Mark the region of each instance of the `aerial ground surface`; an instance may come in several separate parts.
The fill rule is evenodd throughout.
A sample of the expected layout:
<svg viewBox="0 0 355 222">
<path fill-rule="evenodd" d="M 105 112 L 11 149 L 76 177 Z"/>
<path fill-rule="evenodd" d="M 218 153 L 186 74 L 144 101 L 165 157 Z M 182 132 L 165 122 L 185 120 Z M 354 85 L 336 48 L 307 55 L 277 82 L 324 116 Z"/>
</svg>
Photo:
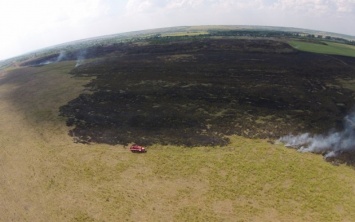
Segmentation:
<svg viewBox="0 0 355 222">
<path fill-rule="evenodd" d="M 301 153 L 274 142 L 278 137 L 292 133 L 323 133 L 332 128 L 341 129 L 343 117 L 352 110 L 354 99 L 355 59 L 350 57 L 302 52 L 291 47 L 284 39 L 266 38 L 191 38 L 178 33 L 182 37 L 166 38 L 150 38 L 90 49 L 83 53 L 89 59 L 77 66 L 79 52 L 67 53 L 67 60 L 44 64 L 48 60 L 55 61 L 58 55 L 31 59 L 17 66 L 0 70 L 0 167 L 0 221 L 237 221 L 352 221 L 355 216 L 355 175 L 351 163 L 335 166 L 323 160 L 322 156 L 310 153 Z M 128 151 L 128 145 L 134 142 L 147 146 L 148 153 L 135 155 Z"/>
</svg>

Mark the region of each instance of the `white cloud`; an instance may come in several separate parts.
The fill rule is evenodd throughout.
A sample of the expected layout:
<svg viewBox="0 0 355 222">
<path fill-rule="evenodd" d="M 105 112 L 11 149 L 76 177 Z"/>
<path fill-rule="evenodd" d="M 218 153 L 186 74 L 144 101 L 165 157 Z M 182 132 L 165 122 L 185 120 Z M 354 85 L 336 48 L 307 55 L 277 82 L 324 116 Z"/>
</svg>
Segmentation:
<svg viewBox="0 0 355 222">
<path fill-rule="evenodd" d="M 298 13 L 302 14 L 306 14 L 321 15 L 328 13 L 331 9 L 331 7 L 333 3 L 329 4 L 330 1 L 326 0 L 279 0 L 274 6 L 274 8 L 280 10 L 285 11 L 289 11 L 289 12 L 298 14 Z"/>
<path fill-rule="evenodd" d="M 204 3 L 205 3 L 205 0 L 172 0 L 167 4 L 166 8 L 169 9 L 181 8 L 190 7 L 195 8 L 199 6 Z"/>
<path fill-rule="evenodd" d="M 276 9 L 298 14 L 300 15 L 304 14 L 320 16 L 329 16 L 340 15 L 343 13 L 350 13 L 355 11 L 355 0 L 279 0 L 274 4 L 274 8 Z"/>
<path fill-rule="evenodd" d="M 355 12 L 355 0 L 128 0 L 126 8 L 129 13 L 150 13 L 165 10 L 165 13 L 173 13 L 178 11 L 176 10 L 182 10 L 195 11 L 195 16 L 207 10 L 212 14 L 219 13 L 223 16 L 227 13 L 232 12 L 239 12 L 248 11 L 252 13 L 257 11 L 261 14 L 269 12 L 280 14 L 286 13 L 301 16 L 309 15 L 314 16 L 319 16 L 342 15 L 342 13 L 350 13 Z"/>
<path fill-rule="evenodd" d="M 73 22 L 71 21 L 77 22 L 84 19 L 97 17 L 106 13 L 108 9 L 107 5 L 105 4 L 105 0 L 63 0 L 57 1 L 37 0 L 31 1 L 11 0 L 13 1 L 0 2 L 0 9 L 1 17 L 7 19 L 3 19 L 3 24 L 11 25 L 8 20 L 10 19 L 13 24 L 25 24 L 34 26 L 39 25 L 41 26 L 61 22 L 68 21 Z"/>
<path fill-rule="evenodd" d="M 346 12 L 346 13 L 350 13 L 355 12 L 355 0 L 338 0 L 337 2 L 336 0 L 337 11 L 341 13 Z"/>
<path fill-rule="evenodd" d="M 218 0 L 220 1 L 216 1 L 215 5 L 218 7 L 222 7 L 226 9 L 235 9 L 239 10 L 246 9 L 259 9 L 263 8 L 263 4 L 264 5 L 262 0 L 240 0 L 236 1 L 230 0 Z"/>
<path fill-rule="evenodd" d="M 126 9 L 128 14 L 135 13 L 139 13 L 148 11 L 152 9 L 153 7 L 153 2 L 149 0 L 128 0 L 127 4 L 126 5 Z"/>
</svg>

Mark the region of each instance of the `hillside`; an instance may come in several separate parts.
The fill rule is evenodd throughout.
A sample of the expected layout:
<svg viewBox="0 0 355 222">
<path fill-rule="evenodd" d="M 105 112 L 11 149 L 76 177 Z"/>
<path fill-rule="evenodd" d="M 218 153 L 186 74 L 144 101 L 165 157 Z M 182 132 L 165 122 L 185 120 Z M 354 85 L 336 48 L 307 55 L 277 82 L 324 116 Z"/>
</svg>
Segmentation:
<svg viewBox="0 0 355 222">
<path fill-rule="evenodd" d="M 84 53 L 80 50 L 67 52 L 64 60 L 57 60 L 59 55 L 36 58 L 27 61 L 20 66 L 0 70 L 0 182 L 1 188 L 0 221 L 241 221 L 352 221 L 355 216 L 355 180 L 353 167 L 344 164 L 336 166 L 324 161 L 321 155 L 298 152 L 275 142 L 279 137 L 292 133 L 326 133 L 332 128 L 343 130 L 342 119 L 351 111 L 354 104 L 354 77 L 355 59 L 350 57 L 302 52 L 293 48 L 282 38 L 227 38 L 178 35 L 154 37 L 88 48 Z M 147 146 L 148 152 L 144 154 L 131 154 L 127 146 L 134 142 Z"/>
</svg>

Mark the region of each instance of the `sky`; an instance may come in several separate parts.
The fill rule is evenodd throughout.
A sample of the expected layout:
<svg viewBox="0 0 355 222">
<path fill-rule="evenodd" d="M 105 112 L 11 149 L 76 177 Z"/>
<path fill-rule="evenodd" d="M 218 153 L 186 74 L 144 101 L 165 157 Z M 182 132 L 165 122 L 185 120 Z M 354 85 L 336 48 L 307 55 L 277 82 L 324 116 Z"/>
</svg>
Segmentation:
<svg viewBox="0 0 355 222">
<path fill-rule="evenodd" d="M 252 25 L 275 26 L 302 28 L 346 34 L 355 36 L 355 0 L 0 0 L 0 60 L 23 54 L 38 49 L 70 41 L 92 37 L 125 32 L 164 27 L 202 25 Z"/>
</svg>

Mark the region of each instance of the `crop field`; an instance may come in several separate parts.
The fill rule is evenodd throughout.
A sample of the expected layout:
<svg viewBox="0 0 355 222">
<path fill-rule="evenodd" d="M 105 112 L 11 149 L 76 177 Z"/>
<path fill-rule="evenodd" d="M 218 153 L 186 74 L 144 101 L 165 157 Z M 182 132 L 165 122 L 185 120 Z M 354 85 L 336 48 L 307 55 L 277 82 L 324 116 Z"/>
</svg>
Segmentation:
<svg viewBox="0 0 355 222">
<path fill-rule="evenodd" d="M 303 51 L 310 52 L 325 54 L 336 55 L 341 55 L 346 56 L 355 57 L 355 46 L 338 43 L 332 42 L 326 42 L 326 41 L 318 43 L 314 43 L 301 41 L 290 41 L 289 44 L 296 49 Z"/>
<path fill-rule="evenodd" d="M 323 160 L 321 155 L 298 152 L 274 141 L 283 133 L 309 131 L 322 132 L 337 124 L 354 104 L 353 87 L 355 61 L 351 58 L 333 57 L 296 51 L 283 42 L 240 40 L 206 40 L 190 43 L 185 41 L 166 44 L 135 44 L 119 45 L 117 49 L 110 48 L 108 57 L 98 49 L 101 58 L 90 57 L 86 64 L 76 67 L 75 60 L 35 66 L 27 66 L 0 71 L 0 221 L 352 221 L 355 216 L 355 183 L 354 168 L 345 164 L 337 166 Z M 147 146 L 148 152 L 144 154 L 130 154 L 128 147 L 133 141 Z"/>
</svg>

